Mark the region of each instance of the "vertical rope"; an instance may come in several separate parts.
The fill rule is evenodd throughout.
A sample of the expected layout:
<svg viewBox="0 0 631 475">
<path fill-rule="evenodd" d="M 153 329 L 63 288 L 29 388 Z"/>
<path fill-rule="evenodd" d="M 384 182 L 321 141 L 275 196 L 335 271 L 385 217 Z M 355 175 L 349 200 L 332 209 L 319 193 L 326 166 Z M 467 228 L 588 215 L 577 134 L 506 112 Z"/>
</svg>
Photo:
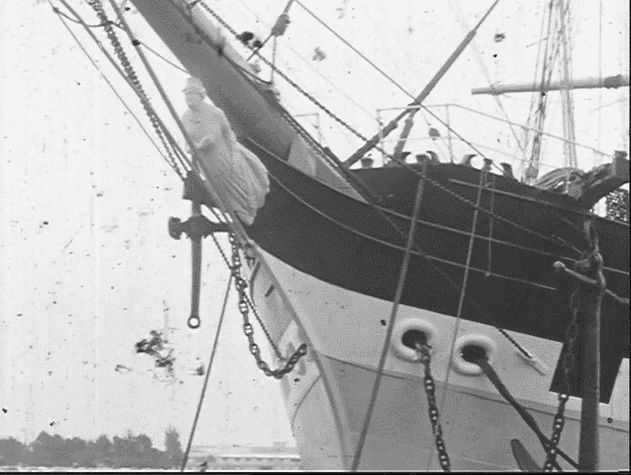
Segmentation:
<svg viewBox="0 0 631 475">
<path fill-rule="evenodd" d="M 450 360 L 453 355 L 454 349 L 462 314 L 462 312 L 467 285 L 477 224 L 479 213 L 481 199 L 491 161 L 485 160 L 485 164 L 481 171 L 475 208 L 472 221 L 472 226 L 470 234 L 467 257 L 459 299 L 455 325 L 449 353 Z M 447 370 L 443 388 L 440 407 L 440 411 L 444 414 L 445 402 L 449 384 L 449 380 L 452 364 L 448 360 Z M 430 461 L 433 454 L 433 448 L 432 446 L 426 470 L 429 470 Z"/>
<path fill-rule="evenodd" d="M 599 23 L 598 56 L 598 75 L 599 83 L 602 83 L 602 39 L 603 5 L 602 0 L 599 0 Z M 598 94 L 598 125 L 597 148 L 600 150 L 602 138 L 602 89 L 599 87 Z M 596 155 L 596 163 L 593 165 L 600 165 L 602 159 L 602 155 Z"/>
<path fill-rule="evenodd" d="M 225 293 L 221 312 L 214 340 L 207 367 L 205 378 L 196 411 L 193 423 L 182 462 L 180 472 L 185 470 L 193 439 L 197 425 L 206 390 L 218 343 L 219 336 L 225 314 L 226 306 L 233 277 L 231 273 L 230 275 Z"/>
<path fill-rule="evenodd" d="M 486 277 L 489 277 L 492 269 L 492 241 L 494 222 L 494 212 L 495 190 L 495 176 L 491 175 L 490 184 L 491 191 L 489 207 L 491 212 L 489 215 L 488 230 L 488 240 L 487 263 L 487 270 L 485 274 Z"/>
<path fill-rule="evenodd" d="M 389 348 L 399 304 L 401 298 L 407 275 L 409 261 L 413 244 L 421 206 L 425 180 L 420 177 L 416 194 L 413 212 L 411 218 L 410 230 L 408 236 L 406 248 L 400 272 L 399 279 L 388 325 L 387 332 L 378 367 L 377 374 L 373 387 L 362 429 L 352 464 L 351 471 L 356 472 L 359 464 L 373 412 Z M 423 162 L 423 172 L 426 173 L 427 162 Z"/>
</svg>

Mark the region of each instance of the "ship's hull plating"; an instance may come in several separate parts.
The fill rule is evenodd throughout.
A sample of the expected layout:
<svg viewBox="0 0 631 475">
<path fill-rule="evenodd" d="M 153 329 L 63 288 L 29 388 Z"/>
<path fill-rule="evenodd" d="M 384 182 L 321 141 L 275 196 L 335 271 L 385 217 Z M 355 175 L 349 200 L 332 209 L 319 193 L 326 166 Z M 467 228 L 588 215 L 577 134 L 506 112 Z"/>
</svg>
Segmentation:
<svg viewBox="0 0 631 475">
<path fill-rule="evenodd" d="M 464 372 L 458 345 L 470 338 L 481 338 L 492 346 L 492 364 L 513 395 L 531 412 L 544 432 L 550 434 L 561 380 L 561 358 L 568 319 L 568 289 L 550 273 L 552 261 L 560 259 L 570 263 L 586 245 L 579 234 L 583 214 L 567 197 L 550 194 L 529 197 L 524 186 L 496 177 L 493 212 L 523 226 L 523 230 L 496 219 L 491 236 L 489 215 L 482 212 L 476 227 L 472 260 L 461 321 L 455 319 L 459 291 L 441 277 L 438 268 L 461 286 L 473 218 L 473 207 L 428 185 L 421 209 L 417 244 L 431 259 L 413 253 L 381 385 L 360 468 L 413 470 L 438 468 L 419 363 L 406 360 L 401 337 L 406 328 L 430 328 L 434 334 L 432 372 L 435 377 L 446 442 L 454 469 L 516 469 L 509 442 L 516 437 L 541 461 L 544 453 L 536 437 L 484 376 Z M 254 301 L 286 355 L 304 341 L 309 345 L 309 357 L 282 381 L 289 415 L 305 468 L 350 469 L 387 330 L 404 248 L 400 238 L 365 204 L 332 190 L 253 146 L 270 172 L 272 189 L 249 232 L 259 247 L 260 260 L 252 265 L 251 288 Z M 628 467 L 628 329 L 627 310 L 607 299 L 603 305 L 603 328 L 601 395 L 601 468 Z M 597 219 L 609 288 L 628 297 L 628 247 L 618 245 L 628 237 L 628 227 Z M 406 232 L 409 227 L 408 208 L 418 182 L 409 171 L 372 170 L 363 178 L 393 190 L 384 212 Z M 473 202 L 480 171 L 447 165 L 434 167 L 432 178 Z M 567 421 L 560 446 L 577 459 L 581 399 L 572 396 L 566 410 Z M 536 367 L 523 359 L 499 327 L 541 363 Z M 482 208 L 491 209 L 489 189 L 483 193 Z M 558 236 L 564 241 L 551 242 L 539 236 Z M 455 358 L 450 358 L 452 341 L 456 344 Z M 577 395 L 576 370 L 571 388 Z"/>
<path fill-rule="evenodd" d="M 561 343 L 566 340 L 570 286 L 552 272 L 552 263 L 560 259 L 570 266 L 586 246 L 581 234 L 583 216 L 577 206 L 567 197 L 539 191 L 495 175 L 495 186 L 483 191 L 476 227 L 473 227 L 474 207 L 426 181 L 415 242 L 401 299 L 402 304 L 452 317 L 456 316 L 463 283 L 465 287 L 463 317 L 474 322 Z M 414 198 L 418 177 L 406 169 L 372 170 L 362 178 L 374 180 L 370 185 L 384 196 L 389 189 L 391 202 L 382 210 L 404 235 L 399 234 L 370 206 L 329 188 L 259 149 L 252 147 L 268 168 L 272 189 L 248 232 L 260 247 L 290 266 L 327 283 L 360 294 L 393 302 L 410 222 L 408 209 Z M 622 359 L 629 354 L 629 329 L 628 308 L 607 297 L 603 300 L 601 336 L 606 345 L 601 345 L 601 402 L 609 401 Z M 627 225 L 596 218 L 595 225 L 599 233 L 608 288 L 625 298 L 629 295 L 629 237 Z M 430 167 L 429 174 L 432 180 L 470 202 L 475 201 L 480 171 L 448 164 Z M 554 375 L 549 390 L 556 391 L 562 388 L 562 367 L 556 361 L 551 365 Z M 474 239 L 466 282 L 464 278 L 469 244 L 472 233 Z M 578 370 L 571 376 L 571 394 L 578 395 Z"/>
<path fill-rule="evenodd" d="M 284 354 L 290 353 L 302 342 L 308 342 L 310 352 L 282 382 L 288 415 L 300 450 L 303 469 L 349 469 L 364 419 L 386 331 L 380 320 L 388 320 L 392 303 L 364 295 L 323 282 L 288 265 L 259 249 L 260 260 L 252 264 L 250 275 L 253 299 Z M 538 439 L 483 375 L 463 374 L 449 357 L 456 320 L 451 317 L 402 305 L 396 318 L 394 335 L 400 336 L 403 329 L 429 323 L 434 329 L 432 372 L 436 382 L 444 437 L 454 470 L 511 470 L 517 468 L 510 447 L 510 439 L 518 438 L 537 459 L 542 461 L 545 456 Z M 375 470 L 412 470 L 439 469 L 422 380 L 423 370 L 421 364 L 401 358 L 401 341 L 395 338 L 391 344 L 375 408 L 359 468 Z M 540 372 L 520 357 L 514 346 L 493 327 L 462 319 L 455 339 L 483 336 L 491 340 L 494 347 L 492 363 L 507 387 L 530 412 L 545 433 L 550 433 L 558 396 L 549 390 L 554 371 Z M 628 468 L 628 386 L 629 358 L 623 360 L 609 403 L 600 404 L 601 469 Z M 513 332 L 513 337 L 548 368 L 554 368 L 561 351 L 561 343 Z M 576 460 L 579 434 L 580 399 L 573 397 L 568 402 L 561 448 Z M 448 391 L 443 393 L 449 369 Z"/>
</svg>

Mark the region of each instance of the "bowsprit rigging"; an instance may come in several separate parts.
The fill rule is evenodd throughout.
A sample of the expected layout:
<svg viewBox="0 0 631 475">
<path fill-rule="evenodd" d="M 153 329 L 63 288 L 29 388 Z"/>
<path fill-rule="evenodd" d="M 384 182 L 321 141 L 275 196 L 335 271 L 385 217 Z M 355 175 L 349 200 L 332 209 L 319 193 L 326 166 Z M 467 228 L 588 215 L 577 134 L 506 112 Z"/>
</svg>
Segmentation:
<svg viewBox="0 0 631 475">
<path fill-rule="evenodd" d="M 204 171 L 205 165 L 196 157 L 195 148 L 190 140 L 151 67 L 139 48 L 141 43 L 133 37 L 125 19 L 116 3 L 112 0 L 110 4 L 116 13 L 119 23 L 112 22 L 105 12 L 101 0 L 88 0 L 89 4 L 95 11 L 114 49 L 123 70 L 121 70 L 80 16 L 65 0 L 59 0 L 75 18 L 77 22 L 85 26 L 90 35 L 137 95 L 158 136 L 169 157 L 169 163 L 185 184 L 184 198 L 192 201 L 193 216 L 183 222 L 177 218 L 170 218 L 168 225 L 169 235 L 178 240 L 183 232 L 191 239 L 192 249 L 192 276 L 191 313 L 187 322 L 191 329 L 199 328 L 201 321 L 199 314 L 199 297 L 201 277 L 201 239 L 213 233 L 230 231 L 233 244 L 233 262 L 235 258 L 234 253 L 241 246 L 240 242 L 247 242 L 247 236 L 240 223 L 224 205 L 222 201 L 210 187 L 207 181 L 201 180 L 196 169 Z M 192 161 L 187 158 L 153 107 L 116 34 L 113 25 L 117 25 L 128 34 L 131 42 L 135 47 L 160 93 L 179 126 L 193 154 Z M 243 302 L 240 306 L 244 321 L 244 328 L 250 342 L 250 350 L 257 360 L 257 364 L 266 375 L 278 378 L 291 371 L 296 363 L 306 352 L 306 344 L 301 344 L 295 353 L 288 358 L 284 368 L 272 371 L 257 353 L 257 346 L 252 339 L 252 327 L 247 320 L 247 308 L 243 311 L 243 305 L 247 304 L 254 309 L 244 293 L 247 284 L 238 274 L 238 266 L 229 263 L 219 247 L 227 264 L 232 270 L 237 290 L 241 292 Z M 143 340 L 138 343 L 136 350 L 156 357 L 156 365 L 172 369 L 172 352 L 165 356 L 155 352 L 159 349 L 160 339 L 154 334 L 152 339 L 147 341 Z M 201 213 L 201 199 L 210 194 L 209 208 L 219 222 L 212 222 Z M 279 351 L 270 338 L 270 342 L 279 356 Z M 54 6 L 53 11 L 59 15 L 63 13 Z"/>
</svg>

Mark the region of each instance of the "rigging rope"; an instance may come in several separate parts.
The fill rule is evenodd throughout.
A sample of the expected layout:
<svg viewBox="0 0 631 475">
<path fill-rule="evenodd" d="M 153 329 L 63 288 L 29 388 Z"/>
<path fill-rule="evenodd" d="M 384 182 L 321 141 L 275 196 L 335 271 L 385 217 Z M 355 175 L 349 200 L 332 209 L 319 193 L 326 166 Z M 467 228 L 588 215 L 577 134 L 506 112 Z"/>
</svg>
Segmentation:
<svg viewBox="0 0 631 475">
<path fill-rule="evenodd" d="M 598 43 L 598 76 L 599 82 L 602 82 L 602 56 L 603 14 L 603 4 L 602 0 L 599 0 L 599 27 L 598 32 L 599 36 Z M 602 89 L 599 88 L 598 97 L 598 134 L 597 138 L 598 148 L 602 147 L 601 146 L 602 136 Z M 595 165 L 600 165 L 601 160 L 600 157 Z"/>
<path fill-rule="evenodd" d="M 100 0 L 87 0 L 102 20 L 115 50 L 128 75 L 126 77 L 93 34 L 88 30 L 103 52 L 140 98 L 145 110 L 152 120 L 157 131 L 162 139 L 162 131 L 166 135 L 169 142 L 178 156 L 184 158 L 186 166 L 190 164 L 183 153 L 153 109 L 115 33 L 111 28 L 112 23 L 107 18 Z M 284 368 L 273 370 L 258 356 L 258 346 L 253 342 L 251 325 L 246 321 L 247 317 L 244 313 L 248 308 L 241 308 L 246 305 L 250 307 L 279 358 L 285 360 L 272 340 L 268 331 L 247 296 L 243 291 L 247 285 L 238 273 L 238 269 L 229 263 L 214 236 L 211 234 L 227 265 L 232 271 L 232 276 L 239 281 L 237 287 L 240 294 L 240 309 L 244 317 L 246 333 L 250 342 L 250 350 L 257 360 L 257 366 L 265 372 L 268 376 L 272 375 L 278 378 L 291 371 L 299 359 L 306 354 L 306 344 L 302 344 L 287 361 Z M 237 249 L 240 245 L 237 236 L 238 234 L 247 244 L 247 236 L 242 227 L 229 212 L 223 211 L 224 207 L 206 181 L 204 187 L 214 201 L 221 205 L 221 210 L 211 207 L 211 211 L 219 221 L 223 222 L 233 231 L 230 237 L 233 248 L 233 258 L 238 259 Z M 142 52 L 138 49 L 138 53 L 162 97 L 180 128 L 191 149 L 194 150 L 190 140 L 160 83 Z M 112 5 L 133 45 L 139 47 L 141 43 L 132 36 L 130 29 L 116 4 L 110 0 Z M 60 0 L 78 19 L 85 27 L 85 22 L 64 0 Z M 173 169 L 184 179 L 174 162 Z M 200 167 L 206 172 L 205 164 L 199 163 Z M 197 170 L 188 169 L 197 176 Z M 226 221 L 226 215 L 230 217 L 230 222 Z"/>
<path fill-rule="evenodd" d="M 156 142 L 152 138 L 138 117 L 117 91 L 116 89 L 98 65 L 92 58 L 78 38 L 65 22 L 63 18 L 71 20 L 81 25 L 81 21 L 73 20 L 61 12 L 58 8 L 51 5 L 53 11 L 59 15 L 58 17 L 78 46 L 108 85 L 118 99 L 134 119 L 141 129 L 144 134 L 149 140 L 160 155 L 171 168 L 172 166 L 169 160 L 160 149 Z"/>
<path fill-rule="evenodd" d="M 416 98 L 412 95 L 402 86 L 388 74 L 346 40 L 317 16 L 299 0 L 295 0 L 297 4 L 301 6 L 306 12 L 329 31 L 376 70 L 406 95 L 414 99 Z"/>
<path fill-rule="evenodd" d="M 108 37 L 123 68 L 134 89 L 137 93 L 146 112 L 165 147 L 174 166 L 177 167 L 173 154 L 179 159 L 186 172 L 188 162 L 164 125 L 151 105 L 150 101 L 142 86 L 142 85 L 114 31 L 102 5 L 101 0 L 87 0 L 89 5 L 93 8 L 103 23 Z M 124 18 L 113 1 L 110 2 L 116 11 L 117 15 L 133 44 L 133 39 Z M 167 145 L 167 141 L 170 146 L 170 149 Z M 166 135 L 166 140 L 162 135 Z"/>
<path fill-rule="evenodd" d="M 338 92 L 345 97 L 359 109 L 365 113 L 371 119 L 375 120 L 374 113 L 365 108 L 364 106 L 355 100 L 336 84 L 323 74 L 317 68 L 313 66 L 312 62 L 306 59 L 292 47 L 290 43 L 285 43 L 285 48 L 287 48 L 311 70 L 325 81 Z M 248 6 L 243 0 L 239 0 L 243 7 L 249 11 L 256 19 L 257 23 L 261 22 L 269 26 L 264 20 L 259 18 Z M 255 76 L 257 80 L 262 81 L 258 76 Z"/>
<path fill-rule="evenodd" d="M 226 290 L 224 296 L 222 307 L 212 347 L 210 354 L 205 377 L 193 422 L 180 469 L 180 473 L 185 470 L 193 439 L 199 418 L 209 379 L 218 343 L 220 333 L 224 317 L 232 281 L 234 276 L 230 274 Z"/>
<path fill-rule="evenodd" d="M 365 142 L 369 140 L 349 124 L 335 114 L 320 102 L 312 95 L 303 89 L 270 61 L 258 52 L 254 52 L 262 61 L 275 70 L 278 75 L 280 76 L 298 91 L 333 119 L 363 141 Z M 235 37 L 237 37 L 238 33 L 202 0 L 200 0 L 199 6 L 200 5 Z"/>
<path fill-rule="evenodd" d="M 166 104 L 170 111 L 173 117 L 180 129 L 191 150 L 196 150 L 188 134 L 182 124 L 164 90 L 161 85 L 159 81 L 141 50 L 138 48 L 140 43 L 136 41 L 132 34 L 130 29 L 120 11 L 117 7 L 113 0 L 109 0 L 116 13 L 123 27 L 130 39 L 133 45 L 136 46 L 139 55 L 142 61 L 150 75 L 154 83 L 161 95 L 163 100 Z M 239 230 L 241 230 L 242 240 L 243 238 L 247 239 L 247 234 L 244 233 L 241 226 L 236 226 L 239 222 L 234 219 L 232 219 L 230 223 L 226 223 L 228 227 L 232 228 L 233 233 L 231 236 L 231 241 L 235 242 L 236 247 L 236 237 L 235 237 Z M 274 348 L 279 355 L 278 350 L 271 339 L 267 330 L 253 308 L 254 312 L 266 335 L 272 344 Z M 246 295 L 243 297 L 241 294 L 241 288 L 242 286 L 239 280 L 240 287 L 238 289 L 240 292 L 240 299 L 245 299 L 252 308 L 253 307 Z M 202 162 L 198 161 L 198 165 L 205 171 L 206 165 Z M 229 265 L 227 266 L 235 272 L 235 268 L 234 265 L 227 264 Z M 209 190 L 209 184 L 206 182 L 204 182 L 204 186 Z M 297 355 L 301 350 L 303 351 L 305 349 L 301 347 L 296 353 Z M 287 365 L 290 369 L 294 367 L 290 366 L 291 358 Z M 241 279 L 239 275 L 235 275 L 235 279 Z M 221 204 L 221 200 L 214 200 Z M 221 219 L 216 212 L 215 216 Z M 130 70 L 132 65 L 129 65 Z M 234 256 L 234 250 L 233 252 L 233 258 Z M 261 367 L 260 363 L 258 367 Z M 221 206 L 224 208 L 226 206 Z M 124 55 L 124 52 L 121 53 Z M 214 192 L 211 194 L 214 195 Z M 215 198 L 213 195 L 213 199 Z M 236 227 L 236 231 L 234 228 Z"/>
<path fill-rule="evenodd" d="M 537 237 L 549 243 L 557 245 L 562 245 L 580 254 L 581 251 L 564 240 L 557 236 L 553 238 L 520 225 L 508 219 L 496 214 L 492 214 L 496 219 L 502 221 L 511 226 L 522 231 Z M 475 207 L 474 203 L 425 175 L 419 170 L 404 162 L 401 162 L 397 165 L 403 166 L 416 174 L 420 177 L 427 180 L 435 186 L 470 206 Z M 277 68 L 277 72 L 301 93 L 311 100 L 312 99 L 317 106 L 321 108 L 329 115 L 349 129 L 349 126 L 335 116 L 326 108 L 313 98 Z M 205 1 L 201 0 L 199 4 L 221 24 L 236 37 L 239 34 L 214 11 L 203 2 Z M 477 148 L 470 144 L 459 134 L 456 131 L 452 130 L 460 139 L 467 143 L 482 157 L 489 160 L 484 153 L 480 152 Z M 444 124 L 444 121 L 430 110 L 421 104 L 425 111 L 434 117 L 440 122 Z M 267 59 L 259 55 L 263 61 L 271 65 Z M 378 147 L 375 147 L 390 157 L 392 156 Z M 367 139 L 357 132 L 358 136 L 364 140 Z M 490 211 L 482 209 L 481 211 L 488 214 Z M 360 190 L 356 190 L 365 196 Z M 405 240 L 405 233 L 402 234 Z M 396 225 L 391 223 L 396 229 Z M 493 163 L 493 166 L 498 166 Z"/>
<path fill-rule="evenodd" d="M 162 60 L 176 69 L 188 75 L 189 75 L 189 72 L 185 69 L 169 60 L 145 43 L 140 40 L 137 40 L 139 43 L 141 45 Z"/>
<path fill-rule="evenodd" d="M 444 271 L 436 264 L 432 261 L 433 257 L 427 254 L 415 244 L 414 249 L 418 254 L 422 258 L 432 267 L 434 271 L 450 285 L 455 291 L 460 292 L 460 286 Z M 503 336 L 530 362 L 535 361 L 534 357 L 513 338 L 507 331 L 500 327 L 493 327 Z M 331 220 L 340 226 L 345 227 L 345 226 L 307 203 L 289 189 L 276 177 L 271 173 L 269 173 L 271 178 L 280 186 L 303 204 L 327 219 Z M 367 203 L 374 207 L 379 214 L 384 219 L 404 238 L 403 231 L 386 216 L 384 212 L 373 203 Z M 261 150 L 269 154 L 278 160 L 283 161 L 282 159 L 249 137 L 249 141 Z M 469 299 L 469 303 L 473 309 L 482 315 L 486 314 L 481 309 L 475 300 Z M 426 180 L 430 183 L 434 183 L 431 179 L 424 175 L 420 180 Z M 628 305 L 628 301 L 621 302 Z M 485 211 L 483 207 L 479 211 Z M 539 285 L 532 283 L 528 283 L 532 285 Z M 492 217 L 497 215 L 491 214 Z M 351 228 L 347 228 L 353 231 Z"/>
<path fill-rule="evenodd" d="M 178 151 L 177 147 L 167 128 L 153 109 L 144 92 L 137 88 L 136 82 L 124 72 L 120 68 L 79 14 L 68 4 L 66 0 L 59 0 L 67 10 L 71 12 L 96 44 L 119 74 L 129 85 L 139 98 L 161 142 L 169 157 L 168 162 L 181 179 L 184 180 L 184 174 L 173 157 L 174 153 L 185 171 L 187 168 L 187 163 L 181 159 L 182 153 Z M 116 37 L 115 32 L 111 29 L 112 22 L 105 17 L 104 26 L 108 32 L 108 38 Z M 138 80 L 129 64 L 127 71 L 131 70 L 136 81 Z M 123 63 L 123 58 L 119 58 Z"/>
<path fill-rule="evenodd" d="M 495 371 L 488 361 L 487 357 L 485 356 L 472 361 L 480 367 L 489 380 L 498 391 L 503 398 L 517 411 L 520 416 L 536 435 L 546 451 L 553 450 L 575 468 L 579 468 L 578 464 L 573 460 L 544 435 L 533 416 L 512 396 Z M 552 464 L 559 470 L 561 470 L 557 462 L 553 460 Z"/>
<path fill-rule="evenodd" d="M 449 355 L 453 355 L 457 336 L 461 320 L 469 274 L 473 249 L 474 241 L 477 229 L 477 224 L 482 194 L 482 190 L 486 188 L 486 181 L 490 165 L 487 161 L 481 170 L 476 201 L 476 207 L 473 216 L 466 261 L 462 283 L 460 286 L 460 292 L 452 339 L 450 347 Z M 446 398 L 449 386 L 449 380 L 452 366 L 450 363 L 447 368 L 441 399 L 440 409 L 444 411 Z"/>
<path fill-rule="evenodd" d="M 398 306 L 400 302 L 407 277 L 408 268 L 411 252 L 413 246 L 418 219 L 420 212 L 425 182 L 420 180 L 417 187 L 412 217 L 412 221 L 408 235 L 407 243 L 403 259 L 400 270 L 399 279 L 388 324 L 386 336 L 382 350 L 377 370 L 377 375 L 374 382 L 367 410 L 351 468 L 353 472 L 357 471 L 370 424 L 376 400 L 380 385 L 394 327 L 395 320 L 397 316 Z M 426 168 L 426 162 L 422 165 Z"/>
<path fill-rule="evenodd" d="M 300 2 L 300 0 L 296 0 L 297 3 L 314 18 L 357 54 L 370 65 L 389 81 L 414 101 L 416 102 L 416 97 L 408 91 L 389 75 L 346 40 L 331 28 Z M 449 130 L 452 132 L 480 156 L 484 158 L 489 158 L 469 141 L 453 129 L 450 125 L 437 115 L 431 111 L 424 104 L 419 104 L 420 108 L 424 110 L 428 113 Z M 379 150 L 392 160 L 392 155 L 379 148 L 378 146 L 374 146 Z M 362 139 L 366 142 L 368 140 Z"/>
<path fill-rule="evenodd" d="M 262 43 L 255 48 L 247 59 L 248 61 L 263 48 L 269 39 L 274 35 L 274 58 L 272 62 L 275 64 L 276 38 L 284 34 L 290 21 L 288 14 L 290 8 L 294 0 L 288 0 L 282 12 L 277 19 L 269 34 Z M 274 68 L 272 68 L 272 82 L 273 80 L 273 76 Z"/>
<path fill-rule="evenodd" d="M 506 122 L 509 124 L 509 127 L 525 160 L 525 145 L 522 145 L 517 133 L 510 120 L 507 112 L 501 100 L 500 95 L 495 93 L 495 86 L 482 59 L 480 50 L 472 40 L 472 46 L 474 50 L 476 59 L 483 72 L 484 76 L 493 92 L 492 96 L 503 114 Z M 468 28 L 467 24 L 459 4 L 454 2 L 453 0 L 450 0 L 450 5 L 458 14 L 460 23 Z"/>
</svg>

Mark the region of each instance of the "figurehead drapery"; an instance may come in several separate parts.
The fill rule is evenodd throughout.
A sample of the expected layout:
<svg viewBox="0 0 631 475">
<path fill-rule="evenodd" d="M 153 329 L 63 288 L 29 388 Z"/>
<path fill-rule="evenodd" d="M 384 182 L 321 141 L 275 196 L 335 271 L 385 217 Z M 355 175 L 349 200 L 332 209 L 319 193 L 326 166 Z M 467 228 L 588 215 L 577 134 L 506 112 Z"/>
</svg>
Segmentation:
<svg viewBox="0 0 631 475">
<path fill-rule="evenodd" d="M 257 210 L 263 206 L 266 195 L 269 191 L 269 180 L 266 168 L 254 154 L 238 142 L 223 111 L 215 105 L 205 101 L 206 91 L 201 81 L 196 78 L 189 78 L 183 91 L 189 108 L 182 117 L 182 122 L 198 153 L 199 159 L 204 161 L 208 167 L 210 175 L 203 174 L 228 208 L 236 213 L 245 224 L 251 225 L 255 218 Z"/>
</svg>

